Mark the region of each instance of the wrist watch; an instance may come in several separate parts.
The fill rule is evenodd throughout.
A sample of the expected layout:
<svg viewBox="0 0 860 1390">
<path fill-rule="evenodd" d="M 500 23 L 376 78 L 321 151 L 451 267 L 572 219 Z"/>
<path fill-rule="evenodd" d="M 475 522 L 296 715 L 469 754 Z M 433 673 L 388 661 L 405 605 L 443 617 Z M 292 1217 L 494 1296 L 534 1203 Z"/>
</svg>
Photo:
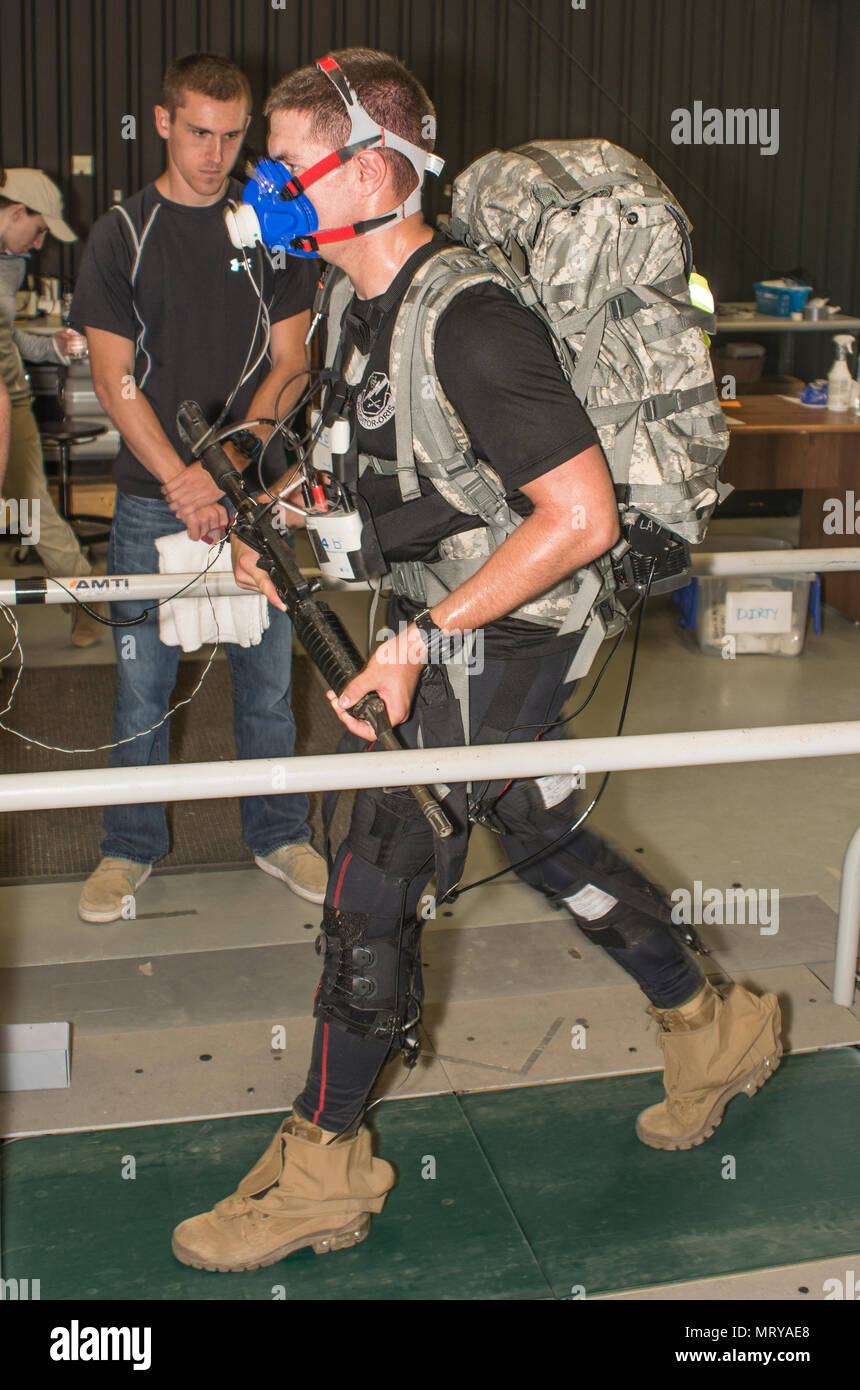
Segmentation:
<svg viewBox="0 0 860 1390">
<path fill-rule="evenodd" d="M 423 636 L 426 648 L 429 650 L 433 642 L 437 643 L 447 636 L 442 629 L 437 626 L 430 616 L 430 608 L 425 608 L 411 619 Z"/>
</svg>

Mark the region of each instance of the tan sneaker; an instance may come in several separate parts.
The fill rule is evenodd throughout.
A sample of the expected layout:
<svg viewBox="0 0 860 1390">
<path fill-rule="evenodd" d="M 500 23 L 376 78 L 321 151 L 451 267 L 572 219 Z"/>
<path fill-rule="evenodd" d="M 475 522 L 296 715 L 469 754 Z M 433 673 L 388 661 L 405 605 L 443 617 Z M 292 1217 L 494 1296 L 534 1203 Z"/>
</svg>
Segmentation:
<svg viewBox="0 0 860 1390">
<path fill-rule="evenodd" d="M 117 857 L 108 857 L 103 859 L 84 885 L 79 901 L 78 914 L 84 921 L 100 923 L 113 921 L 123 917 L 123 911 L 133 899 L 136 889 L 150 876 L 152 865 Z"/>
<path fill-rule="evenodd" d="M 781 1017 L 777 997 L 770 992 L 759 997 L 736 982 L 725 999 L 708 981 L 690 1003 L 677 1009 L 661 1010 L 652 1005 L 647 1010 L 662 1028 L 657 1040 L 664 1055 L 664 1101 L 641 1112 L 636 1123 L 637 1138 L 650 1147 L 668 1150 L 687 1150 L 712 1136 L 730 1099 L 739 1094 L 753 1095 L 777 1070 L 783 1051 L 780 1039 Z"/>
<path fill-rule="evenodd" d="M 282 846 L 266 857 L 255 856 L 255 863 L 266 873 L 283 881 L 297 896 L 316 904 L 324 904 L 328 878 L 328 870 L 325 860 L 307 843 Z"/>
<path fill-rule="evenodd" d="M 97 643 L 108 629 L 77 604 L 73 608 L 71 630 L 71 643 L 77 647 L 84 648 Z"/>
<path fill-rule="evenodd" d="M 240 1183 L 235 1193 L 215 1204 L 212 1210 L 182 1222 L 173 1232 L 172 1249 L 177 1259 L 186 1265 L 215 1272 L 238 1272 L 272 1265 L 294 1251 L 310 1245 L 317 1254 L 347 1248 L 363 1241 L 370 1232 L 370 1213 L 379 1213 L 397 1177 L 391 1164 L 372 1155 L 370 1131 L 363 1126 L 351 1134 L 336 1137 L 294 1114 L 283 1121 L 265 1153 Z"/>
</svg>

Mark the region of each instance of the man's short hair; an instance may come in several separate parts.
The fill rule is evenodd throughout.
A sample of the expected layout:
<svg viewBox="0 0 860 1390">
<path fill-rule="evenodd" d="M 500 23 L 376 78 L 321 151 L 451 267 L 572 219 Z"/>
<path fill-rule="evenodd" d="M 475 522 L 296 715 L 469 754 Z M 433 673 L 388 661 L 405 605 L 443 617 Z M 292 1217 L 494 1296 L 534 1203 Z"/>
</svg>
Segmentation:
<svg viewBox="0 0 860 1390">
<path fill-rule="evenodd" d="M 332 53 L 354 89 L 359 101 L 373 119 L 399 136 L 428 151 L 432 151 L 435 143 L 435 109 L 422 85 L 399 60 L 389 54 L 364 48 L 354 47 Z M 264 116 L 286 109 L 312 112 L 311 132 L 315 139 L 335 149 L 347 142 L 350 125 L 345 105 L 329 78 L 313 64 L 290 73 L 273 88 L 264 107 Z M 402 203 L 418 182 L 418 175 L 405 156 L 395 150 L 380 150 L 392 170 L 394 194 Z"/>
<path fill-rule="evenodd" d="M 252 94 L 248 79 L 238 66 L 224 56 L 208 53 L 194 53 L 175 60 L 167 68 L 162 81 L 162 105 L 168 110 L 171 123 L 175 118 L 176 109 L 185 104 L 185 92 L 196 92 L 217 101 L 244 99 L 249 113 L 252 108 Z"/>
</svg>

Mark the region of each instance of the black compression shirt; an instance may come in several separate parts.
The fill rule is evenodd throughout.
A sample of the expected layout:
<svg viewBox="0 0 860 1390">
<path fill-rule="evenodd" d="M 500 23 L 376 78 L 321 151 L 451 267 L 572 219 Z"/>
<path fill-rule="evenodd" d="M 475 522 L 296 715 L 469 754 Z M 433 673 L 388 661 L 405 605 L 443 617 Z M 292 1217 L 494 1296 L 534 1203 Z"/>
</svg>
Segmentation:
<svg viewBox="0 0 860 1390">
<path fill-rule="evenodd" d="M 226 231 L 223 216 L 228 197 L 241 202 L 242 184 L 231 178 L 224 200 L 203 208 L 169 202 L 152 183 L 123 204 L 143 245 L 136 265 L 132 234 L 121 212 L 113 209 L 97 221 L 89 236 L 75 290 L 70 321 L 81 333 L 88 326 L 129 338 L 136 346 L 134 377 L 179 457 L 190 463 L 193 457 L 176 430 L 176 408 L 184 399 L 196 399 L 208 421 L 214 422 L 239 379 L 254 331 L 259 301 Z M 322 263 L 315 259 L 288 258 L 286 267 L 275 271 L 263 255 L 263 294 L 272 324 L 310 309 Z M 162 498 L 161 485 L 123 443 L 113 468 L 118 490 L 141 496 Z M 267 355 L 237 394 L 227 420 L 240 422 L 271 363 Z M 259 354 L 263 341 L 263 323 L 259 324 L 249 366 Z M 259 258 L 249 251 L 249 263 L 259 284 Z"/>
</svg>

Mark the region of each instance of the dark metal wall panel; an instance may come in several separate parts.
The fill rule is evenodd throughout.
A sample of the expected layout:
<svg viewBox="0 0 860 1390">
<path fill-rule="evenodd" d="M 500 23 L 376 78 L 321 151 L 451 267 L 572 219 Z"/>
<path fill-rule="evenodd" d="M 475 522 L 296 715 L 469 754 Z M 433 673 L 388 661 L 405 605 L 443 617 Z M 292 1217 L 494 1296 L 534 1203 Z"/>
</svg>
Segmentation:
<svg viewBox="0 0 860 1390">
<path fill-rule="evenodd" d="M 229 54 L 247 70 L 257 101 L 248 140 L 259 151 L 265 142 L 261 110 L 266 92 L 282 73 L 332 48 L 358 44 L 397 52 L 418 75 L 437 104 L 439 148 L 448 162 L 441 189 L 431 185 L 430 212 L 445 207 L 444 185 L 469 161 L 489 148 L 510 146 L 528 138 L 602 135 L 646 157 L 671 187 L 693 220 L 696 259 L 724 298 L 750 298 L 753 278 L 794 266 L 805 266 L 823 292 L 847 308 L 860 309 L 857 232 L 860 189 L 860 114 L 855 91 L 860 59 L 859 0 L 585 0 L 585 9 L 574 9 L 569 0 L 290 0 L 279 10 L 268 0 L 0 0 L 0 160 L 39 165 L 65 186 L 70 217 L 84 234 L 118 188 L 126 196 L 159 173 L 164 151 L 151 119 L 164 67 L 172 57 L 202 47 Z M 768 157 L 752 146 L 673 145 L 671 113 L 697 101 L 706 107 L 780 110 L 780 152 Z M 49 244 L 41 258 L 43 271 L 71 274 L 82 250 Z M 95 177 L 70 177 L 71 154 L 94 153 Z M 122 120 L 131 114 L 137 121 L 136 139 L 122 139 Z"/>
</svg>

